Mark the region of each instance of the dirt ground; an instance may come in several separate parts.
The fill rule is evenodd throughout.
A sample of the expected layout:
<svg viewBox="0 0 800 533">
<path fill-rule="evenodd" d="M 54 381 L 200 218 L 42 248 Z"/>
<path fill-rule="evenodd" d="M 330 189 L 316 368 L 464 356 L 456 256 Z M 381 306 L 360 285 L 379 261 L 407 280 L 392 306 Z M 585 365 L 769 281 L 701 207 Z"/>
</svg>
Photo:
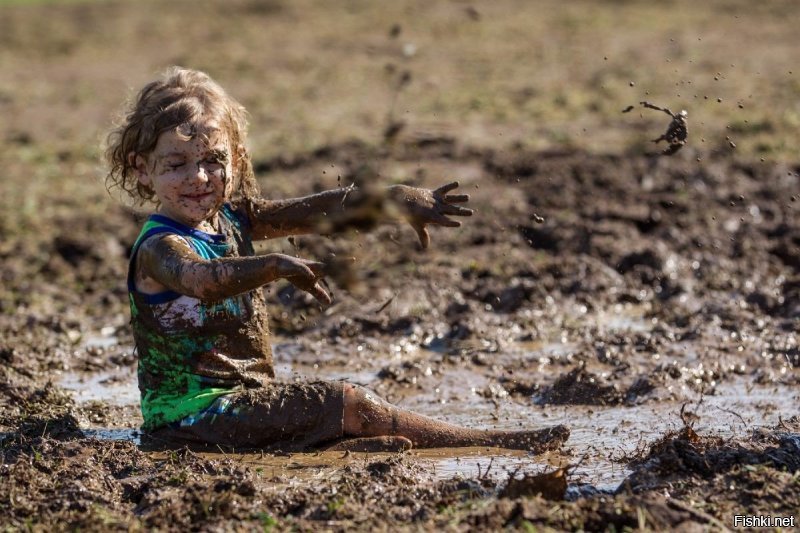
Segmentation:
<svg viewBox="0 0 800 533">
<path fill-rule="evenodd" d="M 800 115 L 795 23 L 800 10 L 793 2 L 560 2 L 550 1 L 342 3 L 235 0 L 229 2 L 25 1 L 0 4 L 0 114 L 3 118 L 0 194 L 0 525 L 7 529 L 316 530 L 474 529 L 571 530 L 733 530 L 733 515 L 800 516 L 800 227 L 798 223 Z M 365 179 L 433 187 L 457 178 L 477 213 L 459 229 L 433 229 L 431 250 L 420 251 L 409 227 L 382 226 L 371 232 L 267 241 L 261 249 L 315 258 L 346 254 L 358 258 L 353 272 L 330 280 L 335 304 L 322 310 L 309 296 L 282 283 L 267 287 L 279 377 L 345 379 L 370 387 L 393 402 L 452 422 L 493 429 L 566 423 L 573 433 L 564 449 L 541 456 L 481 448 L 377 454 L 318 452 L 291 454 L 155 448 L 142 440 L 125 280 L 128 253 L 147 210 L 123 206 L 103 188 L 102 140 L 126 95 L 171 63 L 206 69 L 249 108 L 255 169 L 266 197 L 303 195 Z M 642 99 L 688 113 L 688 144 L 668 158 L 650 141 L 665 131 L 670 117 L 638 106 Z"/>
</svg>

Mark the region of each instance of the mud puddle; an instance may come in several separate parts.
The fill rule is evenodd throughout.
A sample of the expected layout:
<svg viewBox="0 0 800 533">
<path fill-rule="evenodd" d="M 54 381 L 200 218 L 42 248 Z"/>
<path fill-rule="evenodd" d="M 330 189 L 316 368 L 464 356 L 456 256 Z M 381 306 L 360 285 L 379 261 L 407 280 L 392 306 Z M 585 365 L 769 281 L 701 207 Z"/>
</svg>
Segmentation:
<svg viewBox="0 0 800 533">
<path fill-rule="evenodd" d="M 625 465 L 629 458 L 641 452 L 655 439 L 688 423 L 700 434 L 724 437 L 742 436 L 757 428 L 774 426 L 780 422 L 780 414 L 792 413 L 800 398 L 797 391 L 782 385 L 754 385 L 744 377 L 719 383 L 712 394 L 702 394 L 683 385 L 677 394 L 681 401 L 664 401 L 618 406 L 538 405 L 532 397 L 486 397 L 485 391 L 496 385 L 494 378 L 475 366 L 445 368 L 438 375 L 423 372 L 419 387 L 391 391 L 388 398 L 403 407 L 453 423 L 488 429 L 514 429 L 565 424 L 571 428 L 571 437 L 562 452 L 533 457 L 525 453 L 488 448 L 415 450 L 409 455 L 436 479 L 467 478 L 507 479 L 511 476 L 543 472 L 548 469 L 571 465 L 572 482 L 602 491 L 614 491 L 631 472 Z M 256 454 L 237 454 L 233 456 L 272 479 L 292 479 L 291 483 L 302 483 L 329 476 L 343 466 L 376 455 L 324 452 L 283 456 Z M 124 367 L 94 373 L 64 372 L 59 385 L 70 391 L 78 404 L 93 401 L 122 406 L 139 404 L 135 368 Z M 290 354 L 298 349 L 294 344 L 287 342 L 275 344 L 278 379 L 291 380 L 300 376 L 324 379 L 344 379 L 382 391 L 378 366 L 351 370 L 339 366 L 313 363 L 292 364 Z M 512 353 L 498 355 L 498 361 L 508 357 L 543 358 L 563 357 L 576 347 L 569 343 L 550 342 L 546 343 L 520 343 Z M 105 440 L 124 440 L 140 444 L 138 429 L 84 428 L 86 436 Z M 643 321 L 613 313 L 607 315 L 607 327 L 634 329 L 642 327 Z M 439 354 L 420 348 L 403 355 L 407 360 L 428 361 Z"/>
<path fill-rule="evenodd" d="M 121 406 L 139 404 L 139 393 L 135 367 L 124 367 L 115 369 L 89 373 L 81 371 L 63 371 L 58 380 L 59 385 L 70 392 L 76 402 L 80 404 L 92 401 L 103 402 L 113 405 Z"/>
</svg>

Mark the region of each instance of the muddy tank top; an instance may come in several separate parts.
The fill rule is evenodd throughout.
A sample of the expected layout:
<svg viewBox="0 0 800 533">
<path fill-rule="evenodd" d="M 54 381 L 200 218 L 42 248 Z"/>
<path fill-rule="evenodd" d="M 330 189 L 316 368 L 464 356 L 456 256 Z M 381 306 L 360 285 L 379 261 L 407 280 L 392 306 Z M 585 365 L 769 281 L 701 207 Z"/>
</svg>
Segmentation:
<svg viewBox="0 0 800 533">
<path fill-rule="evenodd" d="M 221 234 L 211 234 L 189 227 L 157 213 L 149 217 L 132 249 L 128 274 L 128 286 L 133 334 L 138 355 L 138 377 L 145 430 L 151 430 L 200 411 L 210 405 L 217 397 L 245 387 L 261 387 L 274 376 L 267 312 L 263 292 L 259 289 L 218 301 L 204 301 L 171 291 L 148 295 L 137 291 L 135 285 L 135 262 L 140 245 L 153 235 L 173 234 L 183 238 L 203 259 L 254 255 L 246 214 L 226 204 L 219 212 Z"/>
</svg>

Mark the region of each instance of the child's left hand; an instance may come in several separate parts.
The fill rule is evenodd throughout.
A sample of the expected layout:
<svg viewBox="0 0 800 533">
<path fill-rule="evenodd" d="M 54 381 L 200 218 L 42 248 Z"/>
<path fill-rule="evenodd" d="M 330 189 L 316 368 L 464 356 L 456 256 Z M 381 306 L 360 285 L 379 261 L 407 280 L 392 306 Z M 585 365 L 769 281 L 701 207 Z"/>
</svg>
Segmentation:
<svg viewBox="0 0 800 533">
<path fill-rule="evenodd" d="M 469 194 L 446 194 L 459 186 L 459 182 L 452 182 L 433 190 L 402 185 L 397 185 L 390 188 L 390 196 L 402 211 L 405 218 L 414 229 L 418 235 L 422 248 L 426 249 L 430 243 L 430 236 L 426 226 L 430 224 L 448 227 L 461 227 L 461 221 L 452 220 L 449 216 L 469 216 L 473 215 L 473 210 L 455 204 L 465 203 L 469 201 Z"/>
</svg>

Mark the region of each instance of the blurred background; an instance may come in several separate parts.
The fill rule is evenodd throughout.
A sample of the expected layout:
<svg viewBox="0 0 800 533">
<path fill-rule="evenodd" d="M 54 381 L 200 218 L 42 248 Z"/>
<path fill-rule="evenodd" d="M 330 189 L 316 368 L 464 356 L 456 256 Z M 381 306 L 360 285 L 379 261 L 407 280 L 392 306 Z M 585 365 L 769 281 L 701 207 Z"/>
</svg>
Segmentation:
<svg viewBox="0 0 800 533">
<path fill-rule="evenodd" d="M 405 125 L 400 135 L 456 134 L 463 143 L 504 147 L 515 141 L 534 148 L 575 146 L 597 151 L 619 151 L 638 146 L 663 132 L 666 118 L 653 111 L 621 115 L 621 109 L 645 99 L 674 110 L 688 109 L 693 143 L 710 147 L 725 146 L 726 135 L 734 139 L 740 152 L 772 157 L 791 156 L 800 123 L 800 72 L 792 72 L 797 50 L 793 24 L 798 10 L 794 2 L 707 1 L 501 1 L 381 2 L 349 0 L 340 2 L 260 0 L 202 1 L 6 0 L 0 3 L 0 108 L 4 125 L 4 157 L 15 159 L 46 158 L 59 153 L 91 161 L 123 100 L 167 66 L 175 64 L 206 70 L 244 104 L 252 115 L 251 148 L 258 159 L 310 149 L 348 139 L 379 141 L 389 116 Z"/>
</svg>

